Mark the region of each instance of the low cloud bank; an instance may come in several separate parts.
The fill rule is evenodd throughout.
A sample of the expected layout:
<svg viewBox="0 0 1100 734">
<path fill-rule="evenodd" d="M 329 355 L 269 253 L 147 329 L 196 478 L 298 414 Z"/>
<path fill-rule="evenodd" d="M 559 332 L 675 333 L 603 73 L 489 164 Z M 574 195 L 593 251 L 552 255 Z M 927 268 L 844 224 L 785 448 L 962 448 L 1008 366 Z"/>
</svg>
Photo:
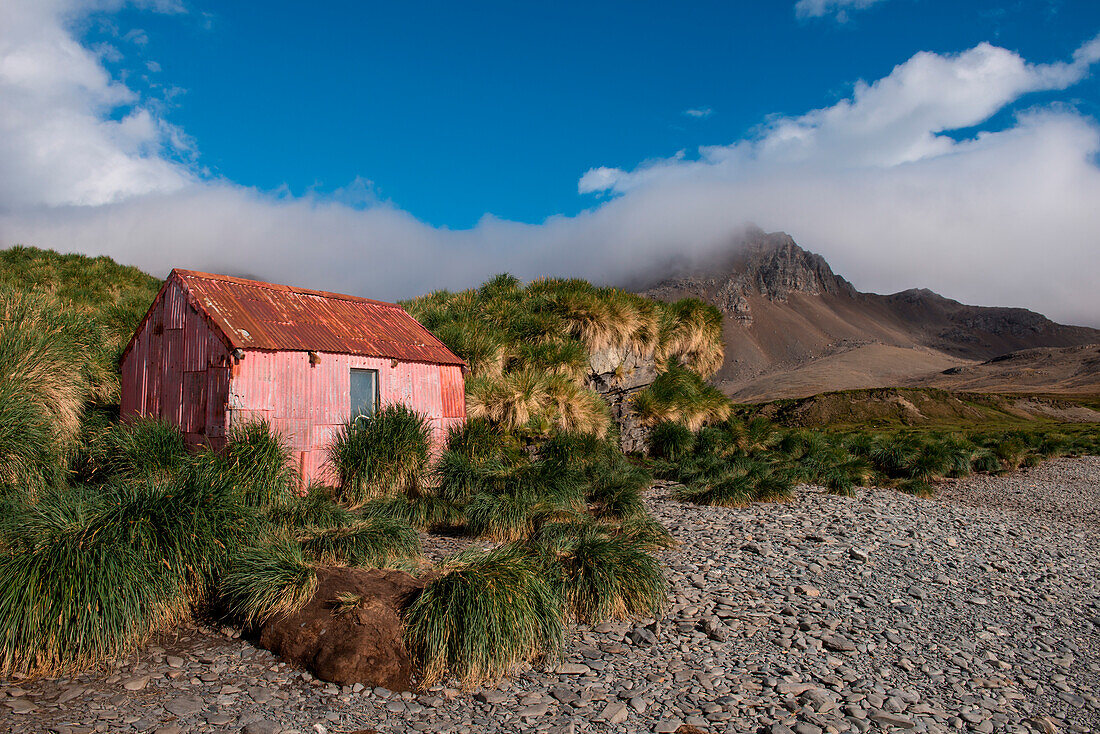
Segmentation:
<svg viewBox="0 0 1100 734">
<path fill-rule="evenodd" d="M 1065 89 L 1087 76 L 1100 55 L 1100 38 L 1091 40 L 1064 63 L 1031 64 L 1013 52 L 984 43 L 958 55 L 917 54 L 877 82 L 856 84 L 850 99 L 800 116 L 771 120 L 749 139 L 645 163 L 630 171 L 599 166 L 583 174 L 577 188 L 592 199 L 592 208 L 574 217 L 553 217 L 533 226 L 485 216 L 472 230 L 433 228 L 388 202 L 360 209 L 318 196 L 284 197 L 205 177 L 197 167 L 193 143 L 159 113 L 160 107 L 107 74 L 99 52 L 80 46 L 68 28 L 90 6 L 60 1 L 14 3 L 13 22 L 0 31 L 0 247 L 18 243 L 110 256 L 163 276 L 172 266 L 227 272 L 388 299 L 477 284 L 495 272 L 510 271 L 521 277 L 573 275 L 604 282 L 625 282 L 677 253 L 703 253 L 729 244 L 746 222 L 786 231 L 807 248 L 821 253 L 860 289 L 887 292 L 920 285 L 972 304 L 1027 306 L 1062 321 L 1100 326 L 1100 168 L 1100 127 L 1068 106 L 1048 105 L 1025 110 L 1006 129 L 980 130 L 992 116 L 1031 92 Z"/>
</svg>

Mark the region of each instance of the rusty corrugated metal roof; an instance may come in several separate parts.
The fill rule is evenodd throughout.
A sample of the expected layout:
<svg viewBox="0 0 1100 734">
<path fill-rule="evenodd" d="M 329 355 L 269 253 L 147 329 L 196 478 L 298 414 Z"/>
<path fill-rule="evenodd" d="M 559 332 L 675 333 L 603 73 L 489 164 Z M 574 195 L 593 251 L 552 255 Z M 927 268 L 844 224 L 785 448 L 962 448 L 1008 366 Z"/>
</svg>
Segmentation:
<svg viewBox="0 0 1100 734">
<path fill-rule="evenodd" d="M 205 313 L 225 336 L 233 348 L 284 351 L 311 351 L 352 354 L 440 364 L 466 364 L 401 307 L 395 304 L 362 298 L 233 277 L 176 269 L 169 277 L 178 278 L 196 306 Z"/>
</svg>

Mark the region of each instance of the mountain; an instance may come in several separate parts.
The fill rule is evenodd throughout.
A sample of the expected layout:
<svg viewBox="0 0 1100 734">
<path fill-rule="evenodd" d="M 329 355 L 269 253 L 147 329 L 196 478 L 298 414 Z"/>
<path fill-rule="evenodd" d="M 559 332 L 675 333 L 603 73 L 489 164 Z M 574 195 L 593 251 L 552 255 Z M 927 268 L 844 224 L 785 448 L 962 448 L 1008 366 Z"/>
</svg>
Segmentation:
<svg viewBox="0 0 1100 734">
<path fill-rule="evenodd" d="M 911 384 L 949 370 L 966 368 L 1008 353 L 1037 348 L 1058 348 L 1100 343 L 1100 330 L 1058 324 L 1039 314 L 1020 308 L 968 306 L 925 289 L 913 289 L 890 295 L 858 292 L 847 280 L 833 272 L 825 259 L 800 247 L 789 235 L 752 229 L 725 253 L 708 261 L 673 264 L 634 288 L 646 296 L 666 301 L 695 296 L 718 307 L 724 314 L 725 363 L 714 380 L 733 399 L 746 402 L 805 396 L 827 391 Z M 1100 393 L 1100 374 L 1092 373 L 1077 382 Z"/>
</svg>

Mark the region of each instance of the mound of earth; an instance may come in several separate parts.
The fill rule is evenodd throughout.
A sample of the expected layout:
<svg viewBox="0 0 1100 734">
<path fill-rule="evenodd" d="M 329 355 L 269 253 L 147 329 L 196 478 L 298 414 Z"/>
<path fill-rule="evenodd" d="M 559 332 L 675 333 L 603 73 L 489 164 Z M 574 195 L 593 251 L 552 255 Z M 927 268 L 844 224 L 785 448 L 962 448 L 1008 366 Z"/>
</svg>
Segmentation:
<svg viewBox="0 0 1100 734">
<path fill-rule="evenodd" d="M 404 642 L 400 611 L 426 583 L 402 571 L 332 567 L 317 569 L 317 590 L 313 597 L 296 613 L 277 617 L 265 623 L 261 630 L 259 644 L 299 667 L 309 669 L 317 678 L 343 685 L 361 684 L 368 687 L 381 687 L 395 691 L 410 690 L 413 662 Z M 349 598 L 348 594 L 360 600 L 349 608 L 337 603 L 338 597 Z"/>
<path fill-rule="evenodd" d="M 635 282 L 630 286 L 648 297 L 669 301 L 687 297 L 699 298 L 718 307 L 724 315 L 725 362 L 715 379 L 717 385 L 736 400 L 745 401 L 807 396 L 830 390 L 897 386 L 956 367 L 966 367 L 1018 350 L 1070 347 L 1100 343 L 1100 329 L 1061 325 L 1027 309 L 969 306 L 920 288 L 887 295 L 858 292 L 848 281 L 833 272 L 823 257 L 800 248 L 788 234 L 751 229 L 724 252 L 706 260 L 663 264 L 657 276 Z"/>
</svg>

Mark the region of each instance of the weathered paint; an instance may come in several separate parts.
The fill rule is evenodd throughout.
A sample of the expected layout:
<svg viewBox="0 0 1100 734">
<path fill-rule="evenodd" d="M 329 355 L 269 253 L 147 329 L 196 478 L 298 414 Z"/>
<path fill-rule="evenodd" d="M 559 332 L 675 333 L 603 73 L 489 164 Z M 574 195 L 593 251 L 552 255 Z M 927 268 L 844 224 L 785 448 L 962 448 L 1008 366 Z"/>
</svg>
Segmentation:
<svg viewBox="0 0 1100 734">
<path fill-rule="evenodd" d="M 122 416 L 157 417 L 180 426 L 191 445 L 207 444 L 219 449 L 231 427 L 259 417 L 267 421 L 288 440 L 304 482 L 333 480 L 327 466 L 327 450 L 334 432 L 350 415 L 350 369 L 377 369 L 381 406 L 400 402 L 426 416 L 431 424 L 433 448 L 440 448 L 450 427 L 465 420 L 463 365 L 454 355 L 444 364 L 327 351 L 318 347 L 308 351 L 241 349 L 234 354 L 233 342 L 219 329 L 220 321 L 209 317 L 185 280 L 170 277 L 124 353 L 122 365 Z"/>
<path fill-rule="evenodd" d="M 398 305 L 367 299 L 226 276 L 176 269 L 168 277 L 223 337 L 229 349 L 257 349 L 275 351 L 311 351 L 352 354 L 438 364 L 464 365 L 463 361 Z"/>
<path fill-rule="evenodd" d="M 178 284 L 169 282 L 161 291 L 125 353 L 121 367 L 121 413 L 124 417 L 135 416 L 158 418 L 179 426 L 191 444 L 206 443 L 218 446 L 224 439 L 226 429 L 225 396 L 227 392 L 231 357 L 226 346 L 189 302 Z"/>
</svg>

